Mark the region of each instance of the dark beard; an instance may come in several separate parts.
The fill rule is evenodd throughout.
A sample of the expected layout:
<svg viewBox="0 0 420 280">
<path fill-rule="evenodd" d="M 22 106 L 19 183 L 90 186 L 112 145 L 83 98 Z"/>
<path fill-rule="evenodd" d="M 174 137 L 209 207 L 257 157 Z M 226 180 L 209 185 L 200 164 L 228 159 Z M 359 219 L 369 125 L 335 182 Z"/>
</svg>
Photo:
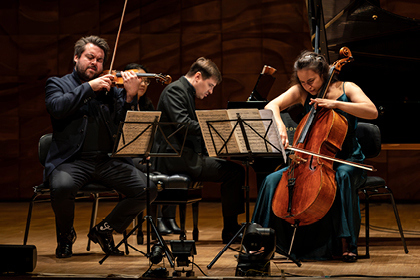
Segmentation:
<svg viewBox="0 0 420 280">
<path fill-rule="evenodd" d="M 86 82 L 94 79 L 99 76 L 99 74 L 95 74 L 91 79 L 86 73 L 86 70 L 89 68 L 86 68 L 83 72 L 82 69 L 81 70 L 77 64 L 76 65 L 76 71 L 81 81 Z"/>
</svg>

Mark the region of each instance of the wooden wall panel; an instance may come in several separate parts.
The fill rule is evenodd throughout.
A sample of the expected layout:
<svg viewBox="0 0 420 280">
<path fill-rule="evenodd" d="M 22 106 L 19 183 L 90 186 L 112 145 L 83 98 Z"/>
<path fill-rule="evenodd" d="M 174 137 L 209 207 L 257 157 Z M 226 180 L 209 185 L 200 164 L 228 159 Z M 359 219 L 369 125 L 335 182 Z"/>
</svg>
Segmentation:
<svg viewBox="0 0 420 280">
<path fill-rule="evenodd" d="M 18 9 L 19 11 L 18 25 L 19 29 L 19 35 L 37 35 L 59 34 L 59 27 L 58 23 L 59 15 L 58 11 L 59 3 L 58 1 L 42 1 L 20 0 Z"/>
<path fill-rule="evenodd" d="M 129 1 L 113 68 L 120 70 L 129 62 L 139 62 L 146 65 L 151 72 L 168 74 L 175 80 L 187 72 L 192 62 L 200 56 L 206 56 L 215 61 L 223 75 L 223 83 L 216 87 L 213 95 L 202 101 L 197 101 L 197 109 L 226 108 L 228 101 L 246 101 L 264 64 L 269 65 L 278 69 L 277 79 L 269 98 L 273 98 L 287 88 L 292 62 L 302 49 L 310 48 L 305 1 L 285 0 L 280 1 L 272 0 L 211 0 L 207 1 L 179 0 L 156 1 L 152 0 Z M 32 186 L 42 181 L 42 169 L 37 160 L 37 144 L 40 136 L 51 131 L 51 126 L 44 102 L 44 88 L 46 79 L 51 76 L 62 76 L 71 72 L 73 67 L 73 45 L 80 37 L 94 34 L 104 37 L 113 49 L 123 6 L 124 0 L 87 0 L 59 1 L 21 0 L 4 3 L 0 12 L 0 64 L 0 98 L 2 123 L 0 127 L 0 174 L 2 178 L 0 200 L 28 199 L 32 193 Z M 155 105 L 164 86 L 152 82 L 147 93 Z M 220 192 L 211 187 L 206 191 L 210 197 L 218 197 Z"/>
</svg>

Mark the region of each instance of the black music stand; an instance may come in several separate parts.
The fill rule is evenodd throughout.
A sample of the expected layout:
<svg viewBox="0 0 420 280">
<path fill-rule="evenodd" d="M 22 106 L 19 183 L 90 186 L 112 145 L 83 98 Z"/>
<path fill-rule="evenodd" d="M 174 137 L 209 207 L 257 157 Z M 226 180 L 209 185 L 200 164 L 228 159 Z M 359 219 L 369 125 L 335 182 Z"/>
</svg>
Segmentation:
<svg viewBox="0 0 420 280">
<path fill-rule="evenodd" d="M 269 154 L 272 156 L 276 154 L 283 157 L 285 161 L 285 156 L 284 149 L 280 141 L 278 141 L 279 148 L 277 147 L 266 138 L 270 129 L 276 129 L 273 119 L 243 119 L 238 112 L 237 115 L 237 119 L 229 120 L 206 121 L 211 137 L 213 146 L 218 157 L 245 157 L 246 165 L 246 179 L 244 188 L 246 192 L 246 221 L 228 243 L 216 256 L 207 267 L 209 270 L 214 264 L 229 247 L 239 235 L 242 231 L 245 234 L 247 228 L 250 223 L 249 216 L 249 163 L 253 161 L 255 157 L 261 156 Z M 229 141 L 233 141 L 235 129 L 239 126 L 246 148 L 246 153 L 239 153 L 236 151 L 229 151 L 228 145 Z M 255 133 L 263 144 L 265 148 L 265 151 L 252 151 L 251 146 L 245 127 L 249 128 L 248 131 L 253 131 L 250 133 Z M 222 122 L 235 122 L 226 140 L 219 131 L 215 128 L 214 124 Z M 247 121 L 269 121 L 269 125 L 265 130 L 264 136 L 250 125 Z M 218 139 L 222 140 L 222 147 L 216 147 L 215 137 L 212 132 L 215 133 Z M 276 149 L 277 153 L 270 152 L 271 148 Z"/>
<path fill-rule="evenodd" d="M 146 215 L 141 223 L 139 223 L 115 246 L 118 248 L 125 243 L 134 250 L 141 252 L 127 243 L 127 239 L 135 232 L 139 229 L 140 225 L 145 221 L 147 222 L 147 252 L 146 257 L 150 258 L 151 254 L 150 246 L 151 238 L 151 228 L 155 234 L 158 241 L 162 247 L 169 262 L 171 267 L 174 267 L 174 256 L 167 246 L 154 223 L 150 213 L 150 157 L 180 157 L 182 153 L 184 146 L 189 124 L 185 123 L 167 123 L 159 122 L 160 112 L 148 112 L 128 111 L 125 123 L 121 122 L 118 129 L 119 136 L 115 142 L 112 157 L 142 157 L 146 159 L 146 174 L 147 178 L 146 191 Z M 151 151 L 154 141 L 155 134 L 158 129 L 162 134 L 171 147 L 173 152 L 169 153 L 152 153 Z M 179 132 L 185 128 L 185 134 L 183 138 L 183 142 L 179 151 L 170 144 L 169 138 Z M 139 114 L 149 114 L 145 119 L 155 118 L 153 121 L 130 121 L 130 115 Z M 169 136 L 165 135 L 162 129 L 163 125 L 179 125 L 179 128 Z M 101 264 L 111 255 L 108 253 L 98 262 Z M 132 131 L 141 131 L 137 133 Z"/>
</svg>

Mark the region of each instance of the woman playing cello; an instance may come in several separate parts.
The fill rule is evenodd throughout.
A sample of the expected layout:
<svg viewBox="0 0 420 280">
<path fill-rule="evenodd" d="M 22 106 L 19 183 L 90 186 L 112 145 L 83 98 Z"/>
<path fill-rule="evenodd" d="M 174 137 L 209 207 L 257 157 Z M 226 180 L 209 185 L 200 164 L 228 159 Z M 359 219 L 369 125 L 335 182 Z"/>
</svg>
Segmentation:
<svg viewBox="0 0 420 280">
<path fill-rule="evenodd" d="M 329 77 L 329 65 L 323 56 L 313 52 L 303 51 L 294 64 L 294 71 L 292 79 L 293 84 L 289 89 L 266 105 L 266 109 L 272 109 L 279 130 L 281 139 L 286 148 L 289 144 L 286 128 L 280 116 L 281 111 L 291 106 L 299 103 L 303 105 L 306 113 L 314 106 L 332 109 L 345 117 L 348 123 L 348 131 L 340 152 L 336 153 L 337 158 L 362 164 L 364 157 L 355 134 L 358 118 L 367 119 L 376 119 L 378 115 L 376 107 L 360 88 L 352 82 L 344 82 L 333 78 L 323 99 L 316 97 Z M 360 224 L 360 212 L 358 196 L 356 189 L 363 183 L 366 176 L 366 171 L 362 169 L 341 163 L 334 163 L 335 177 L 337 184 L 337 194 L 333 205 L 325 217 L 313 224 L 301 227 L 297 230 L 293 252 L 294 256 L 304 259 L 326 259 L 341 255 L 344 261 L 357 261 L 357 242 Z M 270 227 L 276 230 L 278 244 L 285 252 L 289 247 L 293 230 L 290 224 L 276 217 L 271 210 L 273 196 L 283 174 L 288 166 L 267 176 L 260 189 L 252 220 L 264 227 Z"/>
</svg>

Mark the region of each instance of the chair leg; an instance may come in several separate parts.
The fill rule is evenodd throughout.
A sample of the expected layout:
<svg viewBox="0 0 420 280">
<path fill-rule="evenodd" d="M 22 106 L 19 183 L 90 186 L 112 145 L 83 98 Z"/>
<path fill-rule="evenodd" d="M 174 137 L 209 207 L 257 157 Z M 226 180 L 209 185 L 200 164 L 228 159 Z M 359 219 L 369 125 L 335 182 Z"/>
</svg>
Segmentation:
<svg viewBox="0 0 420 280">
<path fill-rule="evenodd" d="M 405 240 L 401 223 L 399 215 L 395 202 L 393 194 L 391 190 L 386 186 L 383 187 L 388 191 L 389 197 L 390 195 L 392 205 L 393 207 L 394 213 L 397 223 L 399 231 L 403 245 L 405 253 L 407 254 L 408 253 L 408 249 L 406 245 L 406 241 Z"/>
<path fill-rule="evenodd" d="M 180 222 L 181 227 L 180 240 L 186 240 L 186 233 L 185 229 L 186 217 L 186 205 L 185 203 L 181 203 L 182 204 L 179 204 Z"/>
<path fill-rule="evenodd" d="M 144 243 L 144 237 L 142 227 L 142 223 L 141 219 L 143 219 L 143 212 L 141 212 L 135 219 L 135 221 L 137 222 L 133 223 L 133 228 L 137 226 L 138 226 L 137 231 L 136 237 L 137 239 L 137 245 L 145 244 Z"/>
<path fill-rule="evenodd" d="M 30 225 L 31 221 L 32 213 L 34 202 L 36 198 L 39 195 L 35 194 L 34 194 L 31 200 L 28 211 L 27 219 L 24 236 L 23 245 L 26 245 L 27 243 L 29 232 Z"/>
<path fill-rule="evenodd" d="M 365 234 L 366 254 L 366 258 L 370 258 L 369 247 L 370 228 L 369 213 L 369 195 L 368 195 L 365 190 Z"/>
<path fill-rule="evenodd" d="M 194 241 L 198 241 L 199 235 L 198 224 L 198 220 L 199 202 L 194 202 L 196 203 L 192 203 L 193 217 L 193 239 Z"/>
<path fill-rule="evenodd" d="M 125 248 L 125 251 L 126 255 L 129 255 L 128 240 L 127 240 L 128 238 L 126 230 L 123 231 L 123 236 Z"/>
</svg>

